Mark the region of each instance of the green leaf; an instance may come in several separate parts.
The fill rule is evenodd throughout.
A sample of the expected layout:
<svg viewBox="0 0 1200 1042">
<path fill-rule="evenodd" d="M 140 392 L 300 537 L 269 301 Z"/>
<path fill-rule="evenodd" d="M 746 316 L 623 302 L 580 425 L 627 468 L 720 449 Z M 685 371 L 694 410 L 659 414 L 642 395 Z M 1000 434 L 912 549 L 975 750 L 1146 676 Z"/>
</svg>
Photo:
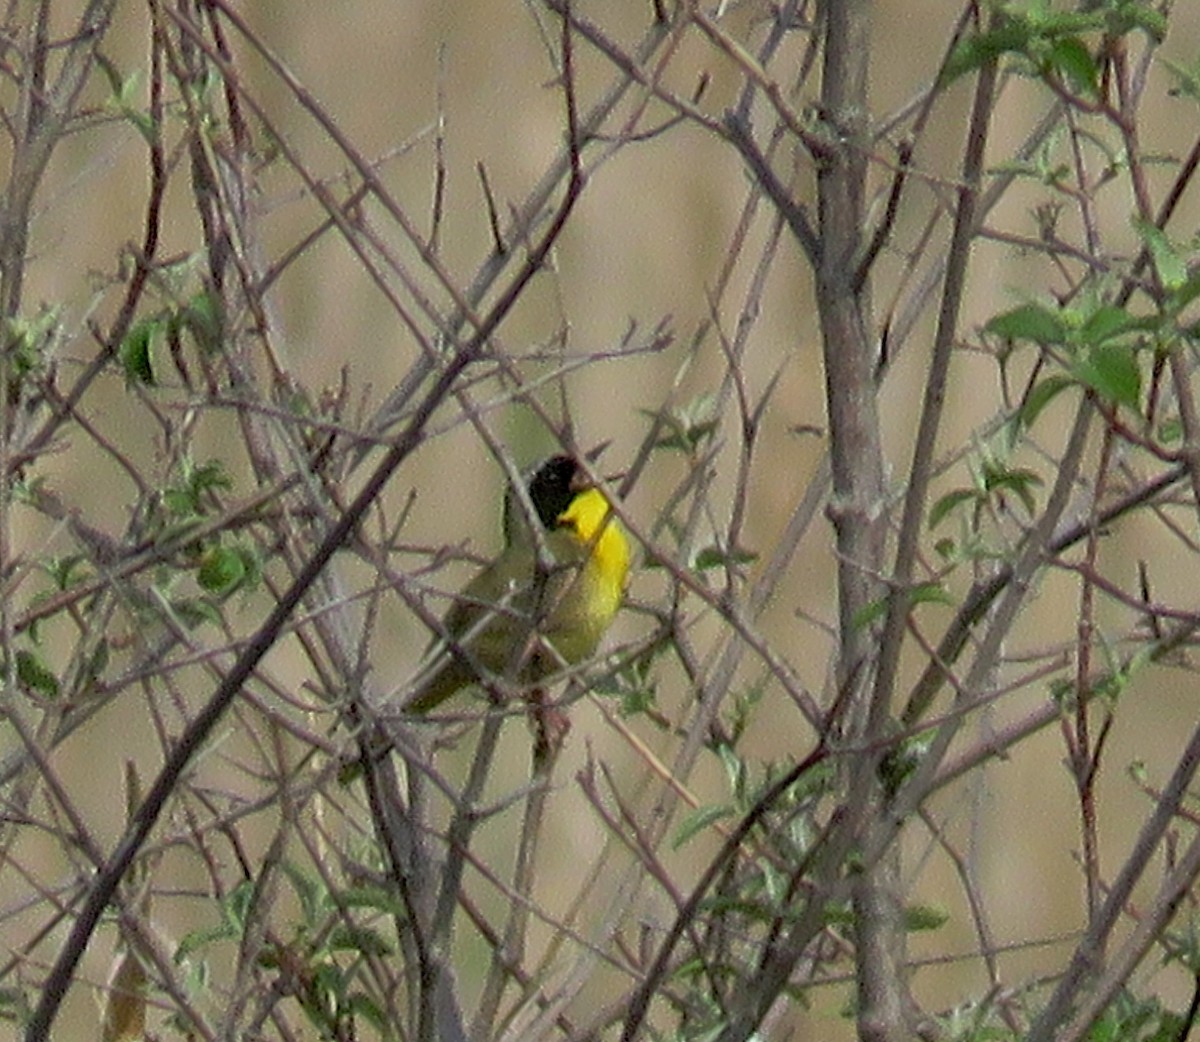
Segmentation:
<svg viewBox="0 0 1200 1042">
<path fill-rule="evenodd" d="M 223 326 L 220 305 L 215 295 L 205 290 L 193 296 L 181 313 L 180 318 L 183 325 L 190 331 L 201 351 L 210 354 L 218 353 L 221 349 L 223 336 Z"/>
<path fill-rule="evenodd" d="M 306 984 L 299 994 L 300 1004 L 322 1037 L 334 1037 L 337 1021 L 343 1016 L 346 990 L 346 974 L 335 963 L 325 962 L 314 967 L 310 966 Z"/>
<path fill-rule="evenodd" d="M 1178 289 L 1171 294 L 1171 304 L 1176 314 L 1180 312 L 1200 295 L 1200 271 L 1190 276 Z M 1161 321 L 1157 316 L 1152 319 L 1156 325 Z M 1150 320 L 1143 320 L 1141 325 L 1145 326 Z"/>
<path fill-rule="evenodd" d="M 763 887 L 770 906 L 781 907 L 788 896 L 790 879 L 767 859 L 763 859 L 761 866 L 763 877 Z"/>
<path fill-rule="evenodd" d="M 39 562 L 40 567 L 51 579 L 58 590 L 64 591 L 77 585 L 88 577 L 85 557 L 79 554 L 70 554 L 56 557 L 50 557 Z"/>
<path fill-rule="evenodd" d="M 399 921 L 407 918 L 409 909 L 393 892 L 385 888 L 376 886 L 359 886 L 341 891 L 338 895 L 338 903 L 348 908 L 362 908 L 380 912 Z"/>
<path fill-rule="evenodd" d="M 1010 18 L 1004 20 L 988 31 L 965 38 L 956 47 L 947 60 L 939 77 L 940 86 L 944 88 L 959 77 L 1007 53 L 1024 52 L 1030 37 L 1030 29 L 1024 21 Z"/>
<path fill-rule="evenodd" d="M 745 793 L 748 776 L 748 770 L 746 762 L 729 743 L 721 742 L 716 749 L 716 754 L 724 769 L 729 790 L 737 796 L 741 797 Z"/>
<path fill-rule="evenodd" d="M 153 343 L 162 330 L 162 321 L 158 318 L 147 318 L 139 321 L 130 328 L 118 349 L 118 358 L 128 383 L 140 383 L 152 386 L 155 382 L 151 355 Z"/>
<path fill-rule="evenodd" d="M 243 577 L 239 588 L 245 590 L 252 590 L 257 588 L 263 577 L 262 561 L 253 548 L 238 544 L 234 549 L 241 559 L 243 570 Z"/>
<path fill-rule="evenodd" d="M 289 880 L 302 906 L 304 922 L 309 925 L 314 925 L 330 906 L 328 890 L 322 881 L 311 877 L 298 867 L 290 862 L 283 862 L 280 867 Z"/>
<path fill-rule="evenodd" d="M 755 552 L 741 549 L 727 551 L 713 544 L 698 551 L 693 560 L 693 571 L 700 572 L 735 565 L 747 564 L 756 561 L 758 556 Z"/>
<path fill-rule="evenodd" d="M 1139 321 L 1122 308 L 1110 305 L 1102 305 L 1089 315 L 1078 332 L 1077 339 L 1082 345 L 1095 346 L 1120 335 L 1137 326 Z"/>
<path fill-rule="evenodd" d="M 233 888 L 222 902 L 222 913 L 226 920 L 236 932 L 239 937 L 248 919 L 255 896 L 255 885 L 253 880 L 243 879 Z"/>
<path fill-rule="evenodd" d="M 246 576 L 246 567 L 242 555 L 236 550 L 215 545 L 207 551 L 197 571 L 197 581 L 204 590 L 216 594 L 223 594 L 231 592 L 243 582 Z"/>
<path fill-rule="evenodd" d="M 188 932 L 180 941 L 174 955 L 176 963 L 181 964 L 195 953 L 215 943 L 228 940 L 236 940 L 240 938 L 240 934 L 232 929 L 227 923 L 216 926 L 199 928 Z"/>
<path fill-rule="evenodd" d="M 187 490 L 177 489 L 167 489 L 162 494 L 163 504 L 170 513 L 176 516 L 185 517 L 193 515 L 197 512 L 197 505 L 192 495 Z"/>
<path fill-rule="evenodd" d="M 1095 98 L 1099 93 L 1099 77 L 1098 70 L 1086 45 L 1076 35 L 1056 40 L 1051 47 L 1047 59 L 1047 65 L 1055 72 L 1061 75 L 1079 93 Z"/>
<path fill-rule="evenodd" d="M 1020 426 L 1027 429 L 1032 427 L 1037 418 L 1047 405 L 1064 390 L 1075 385 L 1075 381 L 1062 374 L 1048 377 L 1033 387 L 1018 411 L 1018 419 Z"/>
<path fill-rule="evenodd" d="M 388 1027 L 389 1027 L 388 1017 L 383 1008 L 364 992 L 355 992 L 350 996 L 345 1005 L 346 1013 L 367 1021 L 381 1037 L 389 1037 Z"/>
<path fill-rule="evenodd" d="M 252 880 L 241 880 L 220 903 L 221 920 L 218 925 L 194 930 L 185 935 L 176 949 L 173 958 L 176 964 L 181 964 L 194 953 L 211 944 L 225 940 L 236 940 L 241 938 L 254 894 L 254 884 Z"/>
<path fill-rule="evenodd" d="M 1150 253 L 1160 280 L 1165 289 L 1173 292 L 1182 288 L 1187 280 L 1187 265 L 1167 236 L 1155 225 L 1147 221 L 1137 220 L 1135 226 Z"/>
<path fill-rule="evenodd" d="M 1167 92 L 1172 96 L 1181 96 L 1190 98 L 1195 101 L 1200 101 L 1200 64 L 1194 67 L 1185 66 L 1160 57 L 1158 61 L 1162 63 L 1176 79 L 1176 85 Z"/>
<path fill-rule="evenodd" d="M 23 1023 L 27 1020 L 31 1012 L 28 999 L 20 987 L 12 986 L 2 986 L 0 990 L 0 1020 L 12 1021 Z"/>
<path fill-rule="evenodd" d="M 858 917 L 852 905 L 847 902 L 838 902 L 828 901 L 822 910 L 824 922 L 829 926 L 852 929 L 858 924 Z"/>
<path fill-rule="evenodd" d="M 85 690 L 92 690 L 95 684 L 102 676 L 109 664 L 111 656 L 109 640 L 101 638 L 89 656 L 80 674 L 85 686 Z"/>
<path fill-rule="evenodd" d="M 52 348 L 60 328 L 59 322 L 60 314 L 58 310 L 43 305 L 38 314 L 32 317 L 15 316 L 2 320 L 0 326 L 3 330 L 3 346 L 9 362 L 10 376 L 22 377 L 30 373 L 44 370 L 47 357 Z"/>
<path fill-rule="evenodd" d="M 1031 302 L 994 317 L 984 327 L 987 332 L 1010 340 L 1026 340 L 1041 344 L 1061 344 L 1067 340 L 1069 331 L 1058 312 Z"/>
<path fill-rule="evenodd" d="M 956 557 L 958 552 L 957 544 L 955 540 L 945 536 L 934 544 L 934 551 L 945 561 L 950 561 Z"/>
<path fill-rule="evenodd" d="M 1103 399 L 1119 405 L 1125 405 L 1136 411 L 1140 407 L 1141 391 L 1141 374 L 1132 348 L 1120 345 L 1103 345 L 1091 351 L 1073 366 L 1072 370 L 1077 379 Z"/>
<path fill-rule="evenodd" d="M 949 913 L 944 909 L 929 905 L 918 904 L 907 906 L 904 910 L 904 927 L 909 932 L 927 932 L 941 928 L 949 919 Z"/>
<path fill-rule="evenodd" d="M 1106 13 L 1106 31 L 1113 36 L 1122 36 L 1136 29 L 1143 31 L 1153 43 L 1160 44 L 1164 41 L 1168 27 L 1168 20 L 1162 12 L 1142 0 L 1120 0 Z"/>
<path fill-rule="evenodd" d="M 1077 705 L 1077 694 L 1074 680 L 1058 678 L 1050 681 L 1048 685 L 1050 699 L 1058 705 L 1060 710 L 1065 713 L 1074 711 Z"/>
<path fill-rule="evenodd" d="M 621 699 L 620 713 L 624 717 L 631 717 L 646 713 L 654 709 L 657 699 L 656 685 L 652 683 L 643 683 L 629 688 L 615 688 L 612 693 L 619 695 Z"/>
<path fill-rule="evenodd" d="M 654 448 L 663 448 L 690 453 L 712 437 L 718 429 L 720 419 L 717 409 L 717 397 L 711 393 L 704 393 L 687 402 L 670 409 L 661 411 L 641 410 L 643 414 L 649 417 L 659 425 L 661 431 Z"/>
<path fill-rule="evenodd" d="M 712 805 L 698 808 L 686 816 L 682 822 L 672 844 L 673 849 L 679 849 L 698 833 L 703 831 L 716 822 L 733 815 L 733 808 L 727 805 Z"/>
<path fill-rule="evenodd" d="M 890 598 L 886 596 L 868 603 L 856 612 L 853 618 L 852 623 L 855 629 L 863 629 L 884 616 L 888 608 Z"/>
<path fill-rule="evenodd" d="M 985 467 L 984 480 L 985 486 L 989 493 L 997 492 L 1002 493 L 1006 491 L 1014 493 L 1019 497 L 1029 513 L 1035 514 L 1036 505 L 1031 489 L 1045 484 L 1040 475 L 1030 469 L 1002 467 L 995 462 Z"/>
<path fill-rule="evenodd" d="M 1146 1042 L 1177 1042 L 1181 1038 L 1187 1037 L 1184 1031 L 1185 1027 L 1189 1035 L 1192 1023 L 1182 1015 L 1169 1010 L 1163 1010 L 1161 1014 L 1161 1020 L 1151 1035 L 1146 1038 Z"/>
<path fill-rule="evenodd" d="M 24 689 L 44 698 L 57 698 L 60 689 L 58 679 L 36 652 L 26 649 L 21 649 L 16 652 L 15 658 L 17 678 Z"/>
<path fill-rule="evenodd" d="M 928 752 L 929 746 L 928 732 L 904 740 L 879 764 L 879 776 L 889 794 L 895 794 L 921 763 Z"/>
<path fill-rule="evenodd" d="M 163 504 L 173 516 L 185 518 L 195 517 L 204 513 L 202 499 L 206 492 L 228 490 L 234 485 L 221 460 L 217 459 L 198 464 L 186 456 L 181 463 L 181 473 L 178 483 L 162 492 Z"/>
<path fill-rule="evenodd" d="M 959 506 L 964 503 L 977 501 L 978 493 L 973 489 L 960 488 L 945 494 L 936 501 L 930 510 L 927 526 L 931 530 L 936 527 Z"/>
<path fill-rule="evenodd" d="M 909 599 L 911 605 L 934 603 L 952 606 L 955 602 L 951 595 L 940 583 L 930 582 L 917 585 L 910 590 Z"/>
<path fill-rule="evenodd" d="M 222 620 L 219 609 L 209 601 L 197 598 L 181 598 L 171 602 L 171 608 L 186 627 L 190 629 L 207 623 L 219 626 Z"/>
<path fill-rule="evenodd" d="M 125 77 L 119 68 L 107 58 L 98 54 L 94 57 L 108 81 L 112 97 L 108 100 L 107 107 L 114 112 L 118 113 L 134 125 L 147 143 L 153 145 L 156 141 L 155 128 L 151 117 L 139 107 L 138 100 L 141 89 L 141 78 L 136 72 Z"/>
<path fill-rule="evenodd" d="M 333 927 L 325 941 L 324 948 L 329 951 L 357 952 L 382 957 L 392 954 L 394 949 L 386 939 L 376 931 L 367 927 L 358 926 L 351 924 L 341 923 Z"/>
<path fill-rule="evenodd" d="M 198 493 L 211 490 L 228 490 L 232 488 L 233 484 L 232 478 L 227 473 L 223 462 L 219 459 L 213 459 L 199 465 L 190 465 L 186 470 L 190 487 Z"/>
<path fill-rule="evenodd" d="M 1159 441 L 1166 445 L 1176 445 L 1182 441 L 1184 430 L 1182 422 L 1178 417 L 1169 417 L 1162 420 L 1158 427 L 1157 434 Z"/>
</svg>

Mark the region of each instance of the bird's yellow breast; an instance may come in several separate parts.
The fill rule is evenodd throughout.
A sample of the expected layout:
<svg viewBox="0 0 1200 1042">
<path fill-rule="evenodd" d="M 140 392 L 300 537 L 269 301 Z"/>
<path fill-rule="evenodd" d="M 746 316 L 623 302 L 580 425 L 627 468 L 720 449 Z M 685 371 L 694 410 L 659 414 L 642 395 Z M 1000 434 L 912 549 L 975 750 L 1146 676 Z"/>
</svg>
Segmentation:
<svg viewBox="0 0 1200 1042">
<path fill-rule="evenodd" d="M 552 640 L 560 654 L 568 661 L 578 661 L 591 655 L 620 606 L 629 572 L 631 557 L 630 542 L 602 492 L 596 489 L 589 489 L 577 495 L 557 520 L 559 529 L 568 529 L 585 556 L 576 579 L 578 594 L 564 597 L 561 612 L 554 612 Z"/>
</svg>

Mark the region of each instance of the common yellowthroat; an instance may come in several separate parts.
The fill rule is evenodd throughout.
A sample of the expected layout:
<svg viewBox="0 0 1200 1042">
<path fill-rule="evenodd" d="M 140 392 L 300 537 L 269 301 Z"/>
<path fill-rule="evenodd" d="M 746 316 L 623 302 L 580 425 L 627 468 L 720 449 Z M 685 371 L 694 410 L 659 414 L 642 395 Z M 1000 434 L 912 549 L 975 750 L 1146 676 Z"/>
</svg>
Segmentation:
<svg viewBox="0 0 1200 1042">
<path fill-rule="evenodd" d="M 468 685 L 490 675 L 535 685 L 561 668 L 592 656 L 622 601 L 630 564 L 630 544 L 604 493 L 591 482 L 577 459 L 561 454 L 550 457 L 526 475 L 527 505 L 513 488 L 506 494 L 503 515 L 504 547 L 499 556 L 470 581 L 442 622 L 459 653 L 444 648 L 416 682 L 414 694 L 404 703 L 406 713 L 425 714 Z M 528 507 L 532 507 L 540 531 L 534 532 Z"/>
</svg>

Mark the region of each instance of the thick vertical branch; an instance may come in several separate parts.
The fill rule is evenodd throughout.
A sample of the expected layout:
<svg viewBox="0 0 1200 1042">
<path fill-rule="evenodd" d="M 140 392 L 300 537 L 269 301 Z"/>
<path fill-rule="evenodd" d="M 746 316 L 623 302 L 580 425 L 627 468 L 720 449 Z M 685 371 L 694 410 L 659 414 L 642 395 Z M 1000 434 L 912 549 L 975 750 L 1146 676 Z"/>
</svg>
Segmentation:
<svg viewBox="0 0 1200 1042">
<path fill-rule="evenodd" d="M 866 634 L 853 625 L 856 614 L 879 595 L 877 578 L 882 557 L 884 530 L 882 513 L 883 475 L 874 375 L 875 362 L 865 295 L 855 290 L 855 276 L 863 229 L 863 200 L 866 169 L 867 81 L 871 0 L 854 0 L 828 7 L 823 99 L 824 114 L 840 146 L 829 150 L 818 174 L 821 242 L 817 270 L 817 294 L 822 330 L 828 416 L 832 451 L 833 498 L 830 511 L 837 537 L 840 647 L 839 687 L 859 674 L 869 645 Z"/>
<path fill-rule="evenodd" d="M 850 695 L 843 733 L 872 742 L 880 737 L 887 720 L 869 711 L 865 697 L 872 672 L 867 663 L 876 645 L 872 633 L 855 622 L 865 608 L 883 594 L 879 581 L 885 547 L 883 465 L 867 293 L 856 275 L 863 244 L 863 202 L 867 156 L 864 137 L 867 121 L 872 3 L 867 0 L 828 5 L 822 106 L 838 143 L 818 174 L 821 248 L 817 272 L 817 292 L 822 326 L 833 484 L 830 514 L 835 528 L 838 553 L 839 633 L 838 689 Z M 863 1039 L 891 1040 L 904 1030 L 904 943 L 897 855 L 890 852 L 866 870 L 854 889 L 859 949 L 857 958 L 859 1035 Z M 856 792 L 881 813 L 885 805 L 872 756 L 855 757 L 849 766 Z M 870 830 L 873 810 L 868 809 L 862 821 Z"/>
</svg>

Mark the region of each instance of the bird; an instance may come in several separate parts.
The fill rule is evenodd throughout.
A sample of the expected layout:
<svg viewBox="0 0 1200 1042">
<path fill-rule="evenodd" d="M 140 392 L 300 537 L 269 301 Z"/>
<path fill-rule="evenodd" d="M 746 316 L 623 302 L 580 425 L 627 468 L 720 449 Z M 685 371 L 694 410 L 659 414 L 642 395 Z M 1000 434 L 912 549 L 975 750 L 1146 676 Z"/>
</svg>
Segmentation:
<svg viewBox="0 0 1200 1042">
<path fill-rule="evenodd" d="M 493 676 L 529 686 L 540 684 L 564 667 L 592 657 L 621 605 L 631 566 L 631 544 L 607 497 L 576 457 L 562 453 L 551 456 L 523 475 L 524 491 L 510 487 L 504 499 L 502 518 L 504 545 L 500 553 L 465 586 L 444 618 L 427 661 L 402 704 L 404 714 L 425 716 L 464 688 Z"/>
</svg>

